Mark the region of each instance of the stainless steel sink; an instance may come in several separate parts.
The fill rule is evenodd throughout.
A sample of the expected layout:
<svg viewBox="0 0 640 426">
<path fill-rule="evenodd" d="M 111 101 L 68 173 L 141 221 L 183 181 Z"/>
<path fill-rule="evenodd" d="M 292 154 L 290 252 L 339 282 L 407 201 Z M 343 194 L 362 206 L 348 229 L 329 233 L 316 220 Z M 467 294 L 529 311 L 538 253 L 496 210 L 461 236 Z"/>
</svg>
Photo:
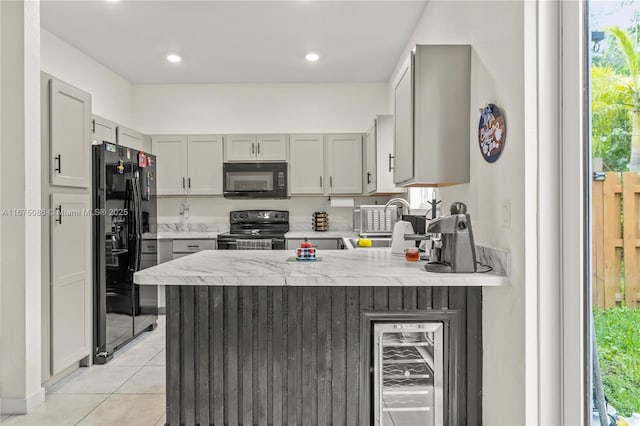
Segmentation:
<svg viewBox="0 0 640 426">
<path fill-rule="evenodd" d="M 391 238 L 368 238 L 371 242 L 371 248 L 382 248 L 391 247 Z M 348 243 L 348 248 L 369 248 L 367 247 L 358 247 L 358 238 L 347 238 L 344 240 Z"/>
</svg>

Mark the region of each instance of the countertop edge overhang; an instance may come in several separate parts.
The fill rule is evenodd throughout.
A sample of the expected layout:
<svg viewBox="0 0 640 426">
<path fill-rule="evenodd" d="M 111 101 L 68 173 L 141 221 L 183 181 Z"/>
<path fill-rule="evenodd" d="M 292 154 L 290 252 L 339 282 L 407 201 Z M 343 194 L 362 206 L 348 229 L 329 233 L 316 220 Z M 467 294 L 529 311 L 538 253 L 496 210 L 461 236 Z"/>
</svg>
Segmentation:
<svg viewBox="0 0 640 426">
<path fill-rule="evenodd" d="M 134 283 L 141 285 L 220 286 L 280 286 L 284 287 L 323 286 L 401 287 L 409 286 L 458 287 L 497 287 L 510 285 L 509 277 L 492 273 L 455 274 L 431 273 L 424 270 L 424 262 L 406 262 L 402 256 L 393 256 L 388 249 L 329 250 L 319 251 L 320 261 L 288 261 L 294 251 L 226 251 L 206 250 L 168 262 L 134 273 Z"/>
</svg>

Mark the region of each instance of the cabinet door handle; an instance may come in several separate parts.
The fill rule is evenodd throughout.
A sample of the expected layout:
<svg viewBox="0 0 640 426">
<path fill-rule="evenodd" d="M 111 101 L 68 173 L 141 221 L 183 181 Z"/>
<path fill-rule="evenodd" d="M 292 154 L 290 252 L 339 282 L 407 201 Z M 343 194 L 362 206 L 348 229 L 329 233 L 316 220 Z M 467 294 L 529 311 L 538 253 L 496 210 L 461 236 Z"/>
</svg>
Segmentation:
<svg viewBox="0 0 640 426">
<path fill-rule="evenodd" d="M 189 176 L 188 181 L 188 187 L 190 190 L 191 186 L 191 179 Z"/>
<path fill-rule="evenodd" d="M 57 162 L 57 166 L 54 170 L 60 174 L 61 172 L 61 153 L 54 158 L 54 162 Z"/>
<path fill-rule="evenodd" d="M 321 175 L 320 178 L 320 187 L 323 187 L 323 179 Z"/>
<path fill-rule="evenodd" d="M 257 154 L 260 154 L 260 144 L 258 141 L 257 146 Z"/>
<path fill-rule="evenodd" d="M 95 135 L 96 130 L 96 126 L 95 128 L 96 124 L 95 120 L 96 119 L 92 120 L 92 133 L 94 133 Z"/>
<path fill-rule="evenodd" d="M 58 213 L 58 218 L 54 220 L 59 224 L 62 224 L 62 208 L 60 204 L 56 209 L 57 215 Z"/>
<path fill-rule="evenodd" d="M 330 176 L 330 186 L 332 189 L 333 185 L 332 180 L 332 176 Z"/>
<path fill-rule="evenodd" d="M 396 158 L 391 154 L 389 154 L 388 157 L 388 165 L 389 171 L 390 173 L 393 169 L 392 164 L 392 159 Z"/>
<path fill-rule="evenodd" d="M 255 154 L 255 143 L 252 143 L 252 154 Z"/>
<path fill-rule="evenodd" d="M 183 191 L 185 188 L 185 179 L 183 176 L 182 181 Z"/>
<path fill-rule="evenodd" d="M 187 248 L 199 248 L 199 245 L 187 245 Z"/>
<path fill-rule="evenodd" d="M 371 180 L 371 174 L 372 176 L 371 172 L 367 172 L 367 184 L 371 184 L 372 183 Z"/>
</svg>

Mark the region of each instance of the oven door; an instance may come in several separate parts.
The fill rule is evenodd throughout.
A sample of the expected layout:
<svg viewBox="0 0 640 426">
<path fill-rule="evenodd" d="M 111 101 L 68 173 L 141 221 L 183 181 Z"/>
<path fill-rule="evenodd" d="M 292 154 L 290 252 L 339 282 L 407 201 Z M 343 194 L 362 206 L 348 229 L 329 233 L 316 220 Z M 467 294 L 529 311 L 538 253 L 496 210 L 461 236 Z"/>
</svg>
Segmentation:
<svg viewBox="0 0 640 426">
<path fill-rule="evenodd" d="M 232 237 L 231 238 L 225 237 L 219 237 L 217 241 L 217 246 L 218 250 L 237 250 L 237 240 Z M 271 238 L 272 243 L 271 244 L 271 250 L 286 250 L 285 242 L 285 238 Z"/>
<path fill-rule="evenodd" d="M 287 163 L 224 163 L 223 170 L 224 197 L 245 199 L 252 198 L 287 198 Z"/>
</svg>

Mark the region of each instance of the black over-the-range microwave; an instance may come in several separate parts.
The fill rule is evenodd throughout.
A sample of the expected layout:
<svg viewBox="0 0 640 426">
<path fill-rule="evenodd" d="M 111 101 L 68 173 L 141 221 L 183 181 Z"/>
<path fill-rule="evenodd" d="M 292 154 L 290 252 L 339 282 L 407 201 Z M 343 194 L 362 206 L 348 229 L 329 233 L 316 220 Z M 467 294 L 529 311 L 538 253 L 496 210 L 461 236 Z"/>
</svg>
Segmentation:
<svg viewBox="0 0 640 426">
<path fill-rule="evenodd" d="M 261 163 L 224 163 L 223 168 L 223 197 L 230 198 L 246 199 L 253 198 L 268 198 L 281 199 L 288 198 L 288 187 L 287 162 L 267 163 Z"/>
</svg>

